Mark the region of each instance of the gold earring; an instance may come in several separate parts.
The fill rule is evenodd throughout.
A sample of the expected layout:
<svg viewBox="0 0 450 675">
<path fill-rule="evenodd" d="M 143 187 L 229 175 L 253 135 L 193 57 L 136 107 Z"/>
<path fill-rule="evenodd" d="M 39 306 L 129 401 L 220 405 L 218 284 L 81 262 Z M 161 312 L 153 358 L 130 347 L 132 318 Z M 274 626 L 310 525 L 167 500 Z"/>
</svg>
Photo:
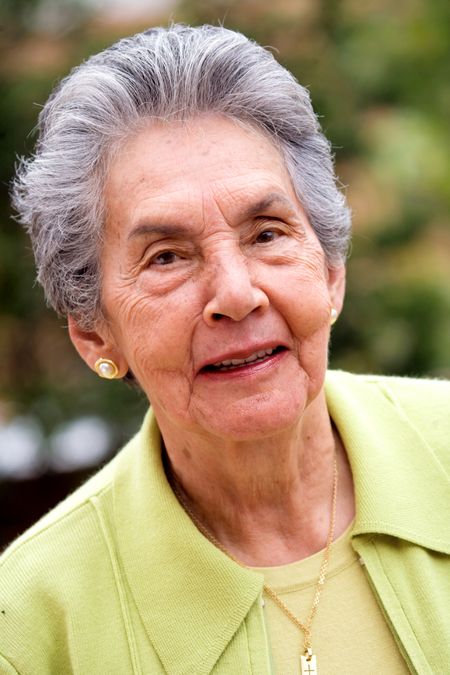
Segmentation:
<svg viewBox="0 0 450 675">
<path fill-rule="evenodd" d="M 119 371 L 118 366 L 112 360 L 100 357 L 95 363 L 94 366 L 96 372 L 101 378 L 108 379 L 113 379 L 117 378 Z"/>
<path fill-rule="evenodd" d="M 332 307 L 331 309 L 330 316 L 330 324 L 333 325 L 336 321 L 338 317 L 338 312 L 336 308 Z"/>
</svg>

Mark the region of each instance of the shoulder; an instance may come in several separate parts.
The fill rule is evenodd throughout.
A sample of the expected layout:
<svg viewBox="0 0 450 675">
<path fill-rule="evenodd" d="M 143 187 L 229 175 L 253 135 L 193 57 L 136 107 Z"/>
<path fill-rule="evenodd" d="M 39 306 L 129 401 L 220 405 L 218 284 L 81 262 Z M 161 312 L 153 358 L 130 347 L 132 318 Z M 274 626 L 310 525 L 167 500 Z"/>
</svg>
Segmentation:
<svg viewBox="0 0 450 675">
<path fill-rule="evenodd" d="M 53 541 L 58 539 L 62 532 L 69 531 L 76 527 L 76 523 L 85 519 L 89 513 L 92 513 L 92 499 L 108 491 L 114 472 L 114 467 L 117 461 L 117 456 L 80 487 L 58 504 L 49 512 L 42 517 L 24 533 L 17 538 L 6 550 L 0 558 L 0 573 L 8 564 L 8 559 L 20 556 L 21 552 L 31 551 L 36 544 L 40 547 L 44 545 L 51 546 Z"/>
<path fill-rule="evenodd" d="M 450 381 L 435 379 L 423 379 L 395 377 L 379 378 L 378 386 L 391 400 L 399 412 L 434 451 L 450 475 Z"/>
<path fill-rule="evenodd" d="M 131 443 L 121 453 L 76 491 L 41 519 L 7 548 L 0 558 L 0 657 L 12 661 L 19 672 L 46 672 L 52 662 L 53 672 L 62 672 L 69 660 L 70 648 L 67 622 L 71 620 L 67 607 L 82 609 L 81 604 L 101 603 L 102 592 L 111 592 L 113 584 L 108 582 L 109 543 L 104 522 L 112 512 L 114 479 L 123 457 Z M 99 587 L 99 574 L 102 570 L 102 585 Z M 89 616 L 89 612 L 82 611 L 83 615 Z"/>
<path fill-rule="evenodd" d="M 413 378 L 407 377 L 372 375 L 356 375 L 339 371 L 330 371 L 328 378 L 332 386 L 350 391 L 355 394 L 355 401 L 364 404 L 366 394 L 368 399 L 373 400 L 373 396 L 382 397 L 396 414 L 414 428 L 424 441 L 433 448 L 450 472 L 450 381 L 441 379 Z"/>
<path fill-rule="evenodd" d="M 433 379 L 363 374 L 354 374 L 341 371 L 329 371 L 326 379 L 335 385 L 364 392 L 364 390 L 376 390 L 396 405 L 400 405 L 404 412 L 408 411 L 416 414 L 423 410 L 423 415 L 427 417 L 431 414 L 435 416 L 441 413 L 448 413 L 450 402 L 450 381 L 442 379 Z"/>
<path fill-rule="evenodd" d="M 450 381 L 439 379 L 431 379 L 374 375 L 351 375 L 350 378 L 357 380 L 368 387 L 376 389 L 398 408 L 399 414 L 405 415 L 416 422 L 421 422 L 427 426 L 433 427 L 436 423 L 441 426 L 450 422 L 449 414 L 450 408 Z"/>
</svg>

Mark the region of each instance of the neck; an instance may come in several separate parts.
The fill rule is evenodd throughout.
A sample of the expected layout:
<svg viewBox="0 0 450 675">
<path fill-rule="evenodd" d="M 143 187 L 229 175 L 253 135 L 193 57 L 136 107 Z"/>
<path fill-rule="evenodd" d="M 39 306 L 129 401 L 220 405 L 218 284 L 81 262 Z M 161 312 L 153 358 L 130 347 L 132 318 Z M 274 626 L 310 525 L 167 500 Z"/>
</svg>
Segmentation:
<svg viewBox="0 0 450 675">
<path fill-rule="evenodd" d="M 299 424 L 274 436 L 251 441 L 239 442 L 220 439 L 207 439 L 194 435 L 183 438 L 182 444 L 162 424 L 162 431 L 166 449 L 166 471 L 180 500 L 195 522 L 225 549 L 244 564 L 252 566 L 268 566 L 286 564 L 309 556 L 325 547 L 329 530 L 331 515 L 335 457 L 339 475 L 339 488 L 336 513 L 336 536 L 342 533 L 351 521 L 354 515 L 351 473 L 342 443 L 329 418 L 324 398 L 313 402 Z"/>
</svg>

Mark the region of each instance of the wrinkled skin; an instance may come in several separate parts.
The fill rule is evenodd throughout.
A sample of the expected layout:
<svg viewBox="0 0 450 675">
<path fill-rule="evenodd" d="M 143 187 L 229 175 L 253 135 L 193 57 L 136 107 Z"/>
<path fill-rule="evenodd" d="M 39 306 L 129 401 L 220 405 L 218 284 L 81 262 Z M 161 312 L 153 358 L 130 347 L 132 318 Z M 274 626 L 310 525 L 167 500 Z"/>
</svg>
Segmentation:
<svg viewBox="0 0 450 675">
<path fill-rule="evenodd" d="M 108 321 L 99 323 L 96 333 L 81 333 L 72 322 L 71 333 L 77 348 L 91 367 L 100 355 L 117 361 L 122 375 L 130 368 L 151 401 L 160 426 L 180 435 L 189 432 L 211 438 L 249 439 L 263 437 L 294 426 L 322 389 L 326 369 L 331 307 L 341 308 L 344 289 L 344 269 L 328 269 L 321 247 L 294 192 L 280 154 L 267 137 L 222 117 L 202 117 L 186 123 L 158 123 L 144 130 L 127 142 L 111 167 L 106 188 L 107 221 L 102 259 L 103 279 L 103 308 Z M 259 349 L 281 345 L 285 351 L 250 368 L 212 376 L 201 369 L 206 365 L 234 357 L 244 357 Z"/>
</svg>

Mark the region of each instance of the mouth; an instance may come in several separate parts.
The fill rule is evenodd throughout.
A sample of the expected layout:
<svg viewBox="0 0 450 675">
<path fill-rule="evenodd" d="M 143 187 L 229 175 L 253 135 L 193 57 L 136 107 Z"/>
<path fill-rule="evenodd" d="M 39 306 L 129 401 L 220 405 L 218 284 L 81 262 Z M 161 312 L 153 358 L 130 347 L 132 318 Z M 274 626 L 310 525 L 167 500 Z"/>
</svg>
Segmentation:
<svg viewBox="0 0 450 675">
<path fill-rule="evenodd" d="M 286 351 L 286 347 L 280 345 L 273 348 L 258 350 L 243 358 L 232 358 L 204 366 L 200 372 L 207 373 L 212 373 L 227 372 L 242 369 L 246 367 L 256 365 L 270 360 L 275 356 L 284 351 Z"/>
</svg>

